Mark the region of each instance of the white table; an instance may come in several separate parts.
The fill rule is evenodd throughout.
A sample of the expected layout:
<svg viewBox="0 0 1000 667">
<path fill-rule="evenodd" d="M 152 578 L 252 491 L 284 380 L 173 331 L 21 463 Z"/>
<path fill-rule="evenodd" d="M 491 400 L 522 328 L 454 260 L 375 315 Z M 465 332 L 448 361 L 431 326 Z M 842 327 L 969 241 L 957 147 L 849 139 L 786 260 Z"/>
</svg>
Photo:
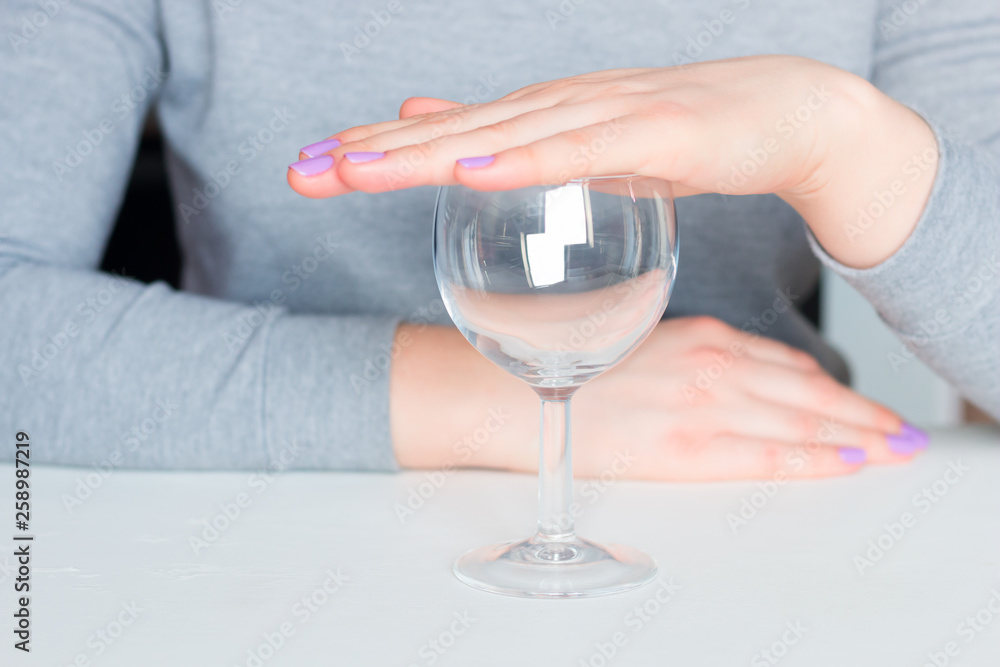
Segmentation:
<svg viewBox="0 0 1000 667">
<path fill-rule="evenodd" d="M 983 428 L 934 433 L 930 450 L 913 465 L 873 468 L 851 477 L 787 484 L 734 534 L 726 518 L 758 489 L 756 483 L 676 484 L 617 482 L 586 507 L 578 525 L 585 538 L 635 545 L 653 554 L 662 568 L 659 583 L 617 596 L 579 600 L 529 600 L 486 594 L 461 585 L 450 572 L 452 559 L 467 548 L 526 535 L 533 529 L 537 480 L 530 476 L 467 471 L 455 474 L 402 524 L 393 507 L 426 478 L 422 474 L 283 473 L 265 486 L 245 473 L 165 473 L 116 471 L 75 511 L 68 513 L 59 497 L 72 492 L 87 469 L 33 467 L 32 654 L 12 650 L 13 576 L 0 568 L 1 664 L 159 666 L 468 665 L 736 665 L 920 667 L 936 652 L 939 665 L 996 666 L 1000 659 L 1000 432 Z M 252 500 L 217 538 L 196 555 L 188 540 L 242 492 Z M 907 511 L 915 518 L 882 558 L 860 573 L 854 559 Z M 913 496 L 950 476 L 936 486 L 947 493 L 934 502 L 914 504 Z M 12 528 L 7 529 L 0 565 L 13 566 Z M 0 465 L 3 498 L 11 498 L 13 468 Z M 970 468 L 961 477 L 948 471 L 957 463 Z M 298 601 L 313 596 L 313 612 Z M 269 651 L 265 635 L 281 648 Z"/>
</svg>

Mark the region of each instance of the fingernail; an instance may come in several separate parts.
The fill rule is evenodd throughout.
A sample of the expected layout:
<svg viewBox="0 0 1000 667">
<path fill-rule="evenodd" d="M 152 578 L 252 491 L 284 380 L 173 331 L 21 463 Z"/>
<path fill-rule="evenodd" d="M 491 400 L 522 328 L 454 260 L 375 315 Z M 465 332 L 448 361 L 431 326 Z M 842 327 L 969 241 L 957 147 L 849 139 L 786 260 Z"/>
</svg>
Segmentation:
<svg viewBox="0 0 1000 667">
<path fill-rule="evenodd" d="M 492 164 L 495 160 L 495 156 L 487 156 L 463 158 L 457 160 L 457 163 L 466 168 L 473 169 L 484 167 Z"/>
<path fill-rule="evenodd" d="M 909 424 L 904 423 L 899 434 L 890 434 L 886 436 L 890 450 L 898 454 L 905 455 L 910 455 L 927 448 L 929 442 L 929 438 L 926 432 Z"/>
<path fill-rule="evenodd" d="M 852 447 L 838 447 L 838 455 L 844 463 L 851 464 L 860 464 L 865 462 L 867 458 L 867 454 L 866 451 L 860 448 Z"/>
<path fill-rule="evenodd" d="M 336 139 L 331 139 L 315 143 L 307 146 L 300 149 L 300 152 L 304 153 L 310 158 L 318 156 L 340 146 L 341 142 Z"/>
<path fill-rule="evenodd" d="M 381 152 L 347 152 L 342 156 L 352 163 L 362 163 L 377 160 L 385 157 L 385 153 Z"/>
<path fill-rule="evenodd" d="M 929 444 L 929 436 L 927 432 L 919 428 L 907 423 L 903 423 L 903 432 L 909 433 L 913 439 L 917 444 L 918 449 L 922 450 L 927 448 Z"/>
<path fill-rule="evenodd" d="M 330 169 L 334 163 L 333 157 L 328 155 L 323 155 L 319 157 L 309 158 L 289 165 L 289 167 L 301 175 L 308 177 L 317 175 Z"/>
</svg>

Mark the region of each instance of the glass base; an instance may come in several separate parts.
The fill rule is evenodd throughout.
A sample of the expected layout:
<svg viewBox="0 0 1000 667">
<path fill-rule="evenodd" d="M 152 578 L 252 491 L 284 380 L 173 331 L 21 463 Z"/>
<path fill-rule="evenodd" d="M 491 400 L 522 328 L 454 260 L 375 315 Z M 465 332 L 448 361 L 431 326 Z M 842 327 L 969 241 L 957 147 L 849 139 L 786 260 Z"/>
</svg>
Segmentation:
<svg viewBox="0 0 1000 667">
<path fill-rule="evenodd" d="M 475 588 L 490 592 L 521 597 L 557 598 L 566 597 L 592 597 L 617 593 L 638 587 L 653 580 L 657 573 L 656 563 L 651 557 L 636 549 L 617 545 L 600 545 L 574 537 L 564 541 L 542 541 L 537 536 L 526 540 L 510 542 L 474 549 L 461 556 L 454 564 L 454 571 L 458 579 Z"/>
</svg>

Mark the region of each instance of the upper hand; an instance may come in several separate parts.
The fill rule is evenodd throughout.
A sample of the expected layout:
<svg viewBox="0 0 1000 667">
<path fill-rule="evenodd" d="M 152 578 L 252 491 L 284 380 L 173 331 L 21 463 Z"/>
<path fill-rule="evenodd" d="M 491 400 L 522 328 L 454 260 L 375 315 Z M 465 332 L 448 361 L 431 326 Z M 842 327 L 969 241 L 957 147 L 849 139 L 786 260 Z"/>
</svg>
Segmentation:
<svg viewBox="0 0 1000 667">
<path fill-rule="evenodd" d="M 464 184 L 481 190 L 503 190 L 591 176 L 635 173 L 674 181 L 684 193 L 726 191 L 737 195 L 794 190 L 817 158 L 818 141 L 849 101 L 839 87 L 851 75 L 813 60 L 784 56 L 766 56 L 712 62 L 682 67 L 609 70 L 531 85 L 492 102 L 467 106 L 442 100 L 412 99 L 403 106 L 400 120 L 355 127 L 331 136 L 342 144 L 330 151 L 337 168 L 309 178 L 289 170 L 290 185 L 305 196 L 328 197 L 355 190 L 378 192 L 424 185 Z M 747 150 L 771 149 L 749 173 L 734 174 L 731 168 L 748 158 Z M 488 167 L 466 169 L 457 160 L 485 156 L 496 157 Z M 384 157 L 361 163 L 351 163 L 351 153 L 385 153 Z"/>
<path fill-rule="evenodd" d="M 504 190 L 534 185 L 561 183 L 577 177 L 634 173 L 672 181 L 678 196 L 704 192 L 731 194 L 776 193 L 799 211 L 828 252 L 850 266 L 870 266 L 885 259 L 903 243 L 916 223 L 933 182 L 936 163 L 936 141 L 929 127 L 912 111 L 883 95 L 862 78 L 817 61 L 793 56 L 758 56 L 667 68 L 621 69 L 581 75 L 529 86 L 493 102 L 467 106 L 443 100 L 412 98 L 401 108 L 401 119 L 351 128 L 331 136 L 342 144 L 325 152 L 334 158 L 293 165 L 287 177 L 294 190 L 309 197 L 331 197 L 352 191 L 379 192 L 419 186 L 463 184 L 479 190 Z M 859 243 L 844 230 L 877 191 L 906 170 L 906 160 L 930 150 L 935 154 L 919 177 Z M 458 162 L 466 158 L 486 158 L 473 168 Z M 366 153 L 367 162 L 351 162 L 356 153 Z"/>
</svg>

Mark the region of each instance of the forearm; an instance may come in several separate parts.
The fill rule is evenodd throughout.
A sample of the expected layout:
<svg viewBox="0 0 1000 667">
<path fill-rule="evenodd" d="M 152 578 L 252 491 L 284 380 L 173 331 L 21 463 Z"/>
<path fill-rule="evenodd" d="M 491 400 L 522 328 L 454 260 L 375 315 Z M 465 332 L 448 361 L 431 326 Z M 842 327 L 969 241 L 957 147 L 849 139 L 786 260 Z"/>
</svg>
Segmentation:
<svg viewBox="0 0 1000 667">
<path fill-rule="evenodd" d="M 173 469 L 395 469 L 388 430 L 388 379 L 384 373 L 368 373 L 365 363 L 390 346 L 395 323 L 390 319 L 292 315 L 272 299 L 250 306 L 171 291 L 161 284 L 147 285 L 105 274 L 25 262 L 0 256 L 0 308 L 6 317 L 0 329 L 0 427 L 32 432 L 39 461 L 60 464 Z"/>
<path fill-rule="evenodd" d="M 1000 327 L 1000 161 L 991 151 L 941 135 L 938 175 L 931 195 L 916 226 L 900 248 L 886 260 L 871 268 L 853 268 L 837 261 L 811 238 L 817 255 L 831 269 L 843 277 L 874 305 L 881 317 L 901 339 L 900 345 L 885 356 L 886 368 L 895 372 L 918 356 L 954 384 L 964 395 L 1000 419 L 1000 349 L 995 336 Z"/>
</svg>

